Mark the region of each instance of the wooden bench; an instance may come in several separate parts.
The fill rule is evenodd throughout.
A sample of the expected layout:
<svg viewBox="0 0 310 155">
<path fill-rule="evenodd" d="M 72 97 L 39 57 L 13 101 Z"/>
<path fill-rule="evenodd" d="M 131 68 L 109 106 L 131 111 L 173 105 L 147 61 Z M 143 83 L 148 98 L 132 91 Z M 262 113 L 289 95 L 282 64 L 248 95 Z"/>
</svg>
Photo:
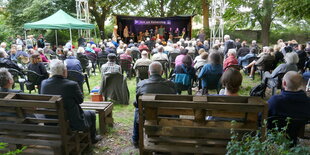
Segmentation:
<svg viewBox="0 0 310 155">
<path fill-rule="evenodd" d="M 0 142 L 7 143 L 9 147 L 0 151 L 0 154 L 7 151 L 18 149 L 26 145 L 26 149 L 21 154 L 40 154 L 45 155 L 52 154 L 56 155 L 65 154 L 65 155 L 72 154 L 80 154 L 88 148 L 91 144 L 89 132 L 81 132 L 71 131 L 68 121 L 65 120 L 65 112 L 62 99 L 60 96 L 37 95 L 6 93 L 0 93 Z M 41 113 L 42 117 L 35 117 Z"/>
<path fill-rule="evenodd" d="M 112 113 L 113 107 L 113 103 L 111 102 L 83 102 L 81 105 L 82 108 L 86 110 L 95 110 L 96 112 L 99 116 L 99 129 L 101 134 L 105 134 L 107 132 L 106 127 L 106 125 L 110 125 L 108 126 L 113 127 L 113 117 Z"/>
<path fill-rule="evenodd" d="M 217 96 L 161 95 L 144 95 L 139 98 L 139 144 L 140 154 L 149 154 L 152 152 L 168 152 L 178 154 L 182 153 L 205 154 L 226 154 L 226 147 L 231 138 L 231 128 L 233 128 L 235 132 L 239 134 L 240 137 L 246 133 L 255 133 L 256 130 L 261 130 L 264 139 L 266 128 L 258 128 L 258 114 L 261 113 L 262 119 L 266 119 L 268 108 L 266 102 L 259 98 L 253 97 L 239 97 Z M 237 121 L 232 126 L 231 120 Z"/>
</svg>

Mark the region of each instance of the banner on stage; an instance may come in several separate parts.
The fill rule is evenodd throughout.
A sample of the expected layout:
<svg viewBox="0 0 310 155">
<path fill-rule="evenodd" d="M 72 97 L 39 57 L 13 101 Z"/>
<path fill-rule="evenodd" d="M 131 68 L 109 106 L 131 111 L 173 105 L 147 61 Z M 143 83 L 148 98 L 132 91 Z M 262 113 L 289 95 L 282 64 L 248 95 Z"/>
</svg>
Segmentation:
<svg viewBox="0 0 310 155">
<path fill-rule="evenodd" d="M 134 20 L 134 24 L 137 25 L 171 25 L 171 20 Z"/>
</svg>

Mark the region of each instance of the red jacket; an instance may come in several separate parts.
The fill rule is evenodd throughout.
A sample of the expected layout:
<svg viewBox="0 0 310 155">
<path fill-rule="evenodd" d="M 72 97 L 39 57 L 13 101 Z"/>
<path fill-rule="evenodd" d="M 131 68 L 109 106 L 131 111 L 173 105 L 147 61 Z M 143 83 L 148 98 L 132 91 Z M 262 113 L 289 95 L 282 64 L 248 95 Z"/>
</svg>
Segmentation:
<svg viewBox="0 0 310 155">
<path fill-rule="evenodd" d="M 238 60 L 234 57 L 236 56 L 232 56 L 232 55 L 228 57 L 224 60 L 223 67 L 223 69 L 226 70 L 225 68 L 231 65 L 238 65 Z"/>
</svg>

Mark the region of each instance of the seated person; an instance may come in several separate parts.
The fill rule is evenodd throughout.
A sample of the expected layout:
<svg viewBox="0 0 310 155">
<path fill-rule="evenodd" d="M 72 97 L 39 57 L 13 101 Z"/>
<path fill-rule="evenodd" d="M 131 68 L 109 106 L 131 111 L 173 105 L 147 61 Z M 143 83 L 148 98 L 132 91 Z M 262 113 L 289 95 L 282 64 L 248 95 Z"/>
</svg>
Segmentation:
<svg viewBox="0 0 310 155">
<path fill-rule="evenodd" d="M 275 58 L 273 52 L 273 48 L 265 47 L 263 47 L 263 52 L 257 56 L 260 58 L 257 60 L 255 60 L 248 65 L 243 68 L 245 69 L 249 68 L 251 69 L 249 77 L 252 78 L 253 78 L 255 71 L 255 66 L 258 66 L 259 69 L 259 66 L 263 66 L 266 61 L 274 60 Z"/>
<path fill-rule="evenodd" d="M 65 65 L 59 60 L 53 59 L 50 64 L 51 74 L 51 78 L 47 79 L 42 82 L 41 94 L 57 95 L 61 95 L 63 99 L 64 104 L 64 108 L 66 111 L 66 117 L 69 121 L 71 129 L 81 131 L 90 131 L 92 143 L 96 143 L 100 140 L 100 136 L 96 136 L 96 115 L 94 111 L 88 111 L 82 110 L 80 104 L 83 103 L 83 95 L 77 83 L 77 82 L 66 79 L 67 74 L 67 70 Z"/>
<path fill-rule="evenodd" d="M 164 60 L 168 61 L 169 60 L 167 54 L 163 53 L 164 51 L 164 49 L 162 45 L 159 45 L 158 48 L 158 52 L 157 53 L 153 55 L 152 60 L 155 61 L 160 60 Z"/>
<path fill-rule="evenodd" d="M 310 99 L 302 89 L 302 85 L 303 81 L 302 76 L 295 71 L 288 71 L 284 76 L 282 81 L 282 85 L 284 89 L 281 93 L 282 94 L 272 96 L 268 101 L 269 110 L 268 111 L 268 116 L 279 116 L 295 118 L 310 118 Z"/>
<path fill-rule="evenodd" d="M 36 72 L 38 74 L 43 76 L 45 80 L 46 79 L 49 77 L 49 74 L 48 74 L 46 69 L 44 65 L 41 61 L 41 58 L 39 54 L 33 54 L 32 56 L 31 54 L 30 64 L 28 66 L 28 70 L 30 70 Z"/>
<path fill-rule="evenodd" d="M 44 51 L 42 48 L 38 48 L 38 52 L 40 55 L 41 59 L 43 63 L 49 63 L 49 61 L 47 57 L 45 56 Z"/>
<path fill-rule="evenodd" d="M 203 90 L 203 93 L 201 94 L 207 94 L 208 92 L 207 88 L 209 84 L 208 83 L 208 76 L 213 75 L 217 75 L 222 74 L 223 70 L 223 68 L 221 64 L 221 55 L 217 52 L 211 52 L 208 58 L 208 64 L 205 64 L 201 70 L 198 76 L 198 79 L 201 79 L 201 86 Z"/>
<path fill-rule="evenodd" d="M 239 57 L 243 57 L 250 53 L 250 49 L 247 45 L 247 42 L 245 41 L 243 41 L 241 45 L 241 48 L 238 49 L 237 54 L 238 59 Z"/>
<path fill-rule="evenodd" d="M 223 74 L 221 78 L 221 80 L 222 86 L 226 89 L 222 89 L 219 94 L 221 95 L 232 96 L 239 96 L 238 92 L 242 83 L 242 78 L 243 78 L 240 72 L 236 69 L 232 67 L 230 67 L 226 69 L 226 70 Z"/>
<path fill-rule="evenodd" d="M 180 55 L 177 56 L 175 60 L 175 66 L 178 66 L 182 64 L 182 62 L 183 58 L 187 55 L 188 51 L 187 49 L 184 49 L 180 51 Z"/>
<path fill-rule="evenodd" d="M 131 50 L 130 48 L 127 48 L 125 52 L 126 53 L 121 54 L 120 57 L 120 64 L 121 64 L 126 61 L 128 62 L 127 65 L 124 66 L 123 64 L 122 67 L 126 67 L 127 68 L 123 68 L 121 69 L 128 71 L 126 70 L 130 70 L 132 66 L 131 63 L 132 63 Z"/>
<path fill-rule="evenodd" d="M 223 66 L 223 70 L 226 70 L 226 68 L 232 65 L 238 65 L 238 60 L 236 58 L 236 50 L 234 49 L 229 49 L 227 55 L 227 57 L 224 61 Z"/>
<path fill-rule="evenodd" d="M 275 68 L 271 74 L 268 71 L 264 73 L 263 78 L 263 82 L 265 83 L 269 82 L 267 83 L 271 86 L 275 86 L 278 85 L 278 77 L 275 76 L 281 73 L 285 73 L 289 71 L 298 71 L 298 68 L 296 64 L 297 64 L 299 60 L 298 55 L 296 52 L 286 53 L 284 60 L 285 58 L 286 63 L 281 64 L 276 68 Z M 274 78 L 275 77 L 277 78 Z"/>
<path fill-rule="evenodd" d="M 192 66 L 192 60 L 190 56 L 186 55 L 185 55 L 182 60 L 182 64 L 179 65 L 175 67 L 174 74 L 175 72 L 175 77 L 174 82 L 177 86 L 178 90 L 178 94 L 181 94 L 182 90 L 186 90 L 191 89 L 191 80 L 194 79 L 195 75 L 195 70 Z M 190 90 L 189 95 L 191 95 L 191 91 Z"/>
<path fill-rule="evenodd" d="M 0 68 L 0 92 L 6 92 L 19 93 L 23 91 L 19 90 L 15 90 L 11 89 L 13 84 L 14 84 L 13 78 L 9 71 L 7 70 L 9 69 L 4 68 Z"/>
<path fill-rule="evenodd" d="M 149 66 L 152 62 L 149 58 L 148 60 L 148 55 L 147 51 L 142 51 L 141 55 L 142 57 L 135 62 L 137 63 L 135 63 L 133 68 L 136 69 L 136 67 L 141 66 Z"/>
<path fill-rule="evenodd" d="M 67 70 L 74 70 L 80 72 L 82 72 L 82 66 L 79 60 L 77 59 L 76 58 L 71 51 L 69 53 L 68 51 L 67 58 L 64 62 L 66 64 Z"/>
<path fill-rule="evenodd" d="M 21 72 L 22 70 L 15 62 L 8 58 L 7 58 L 8 56 L 6 52 L 2 49 L 0 49 L 0 66 L 3 67 L 8 68 L 12 68 L 17 70 Z"/>
<path fill-rule="evenodd" d="M 134 103 L 135 108 L 134 119 L 133 135 L 132 138 L 134 146 L 137 148 L 139 143 L 139 118 L 138 120 L 139 115 L 139 111 L 137 102 L 139 97 L 140 96 L 144 94 L 176 94 L 177 92 L 176 87 L 174 83 L 165 79 L 161 77 L 163 73 L 163 69 L 161 63 L 157 62 L 152 62 L 149 67 L 149 79 L 144 80 L 140 81 L 137 85 L 136 92 L 136 100 Z"/>
<path fill-rule="evenodd" d="M 117 65 L 115 61 L 116 61 L 116 55 L 114 53 L 110 53 L 109 55 L 108 53 L 108 61 L 107 63 L 102 65 L 101 68 L 102 75 L 103 74 L 108 73 L 112 73 L 117 72 L 121 73 L 121 67 L 118 65 Z"/>
<path fill-rule="evenodd" d="M 85 51 L 83 47 L 79 47 L 77 51 L 77 55 L 76 55 L 78 60 L 79 60 L 82 66 L 83 72 L 85 72 L 85 70 L 91 68 L 91 66 L 89 62 L 89 60 L 85 53 Z"/>
<path fill-rule="evenodd" d="M 208 63 L 208 54 L 209 56 L 208 52 L 202 52 L 201 54 L 194 59 L 196 60 L 194 67 L 196 70 L 200 67 L 201 67 Z M 199 49 L 202 50 L 204 51 L 204 49 Z M 200 58 L 196 59 L 198 57 Z"/>
</svg>

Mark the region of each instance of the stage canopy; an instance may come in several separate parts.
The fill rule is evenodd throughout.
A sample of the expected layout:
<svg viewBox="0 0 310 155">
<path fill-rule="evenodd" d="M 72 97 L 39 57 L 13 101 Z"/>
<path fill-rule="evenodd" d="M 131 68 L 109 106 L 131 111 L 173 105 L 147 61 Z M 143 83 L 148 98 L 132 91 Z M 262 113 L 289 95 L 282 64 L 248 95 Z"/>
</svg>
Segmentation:
<svg viewBox="0 0 310 155">
<path fill-rule="evenodd" d="M 59 10 L 54 14 L 46 18 L 36 22 L 24 24 L 24 29 L 93 29 L 96 27 L 92 24 L 85 23 L 69 15 L 65 12 L 63 10 Z"/>
<path fill-rule="evenodd" d="M 123 36 L 123 31 L 126 25 L 127 26 L 130 33 L 134 33 L 136 35 L 140 32 L 145 32 L 147 29 L 148 31 L 152 30 L 154 31 L 156 26 L 158 27 L 162 26 L 166 29 L 165 30 L 167 36 L 169 32 L 174 31 L 178 28 L 180 32 L 180 34 L 184 28 L 186 32 L 186 37 L 187 37 L 191 38 L 192 22 L 192 17 L 195 15 L 187 15 L 168 17 L 145 17 L 133 16 L 115 15 L 118 28 L 118 33 L 122 38 Z"/>
</svg>

